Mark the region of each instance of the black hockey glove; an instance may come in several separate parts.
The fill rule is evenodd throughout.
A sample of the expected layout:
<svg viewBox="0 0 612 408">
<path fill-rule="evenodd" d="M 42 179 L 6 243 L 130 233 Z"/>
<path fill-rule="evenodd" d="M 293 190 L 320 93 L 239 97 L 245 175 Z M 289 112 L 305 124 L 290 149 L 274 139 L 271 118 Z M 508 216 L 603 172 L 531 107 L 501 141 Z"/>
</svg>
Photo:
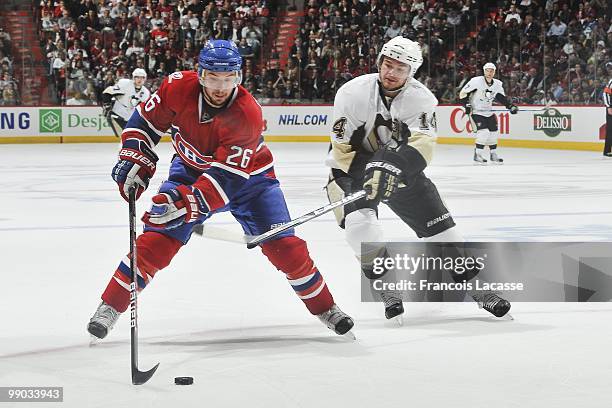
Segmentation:
<svg viewBox="0 0 612 408">
<path fill-rule="evenodd" d="M 391 197 L 398 189 L 403 179 L 403 169 L 408 168 L 407 157 L 404 151 L 409 147 L 405 145 L 401 145 L 397 150 L 387 149 L 379 149 L 365 167 L 365 171 L 363 187 L 367 194 L 367 200 L 380 200 L 384 202 L 388 201 Z"/>
<path fill-rule="evenodd" d="M 507 106 L 507 108 L 511 114 L 516 114 L 518 111 L 518 107 L 516 105 L 512 104 L 511 104 Z"/>
<path fill-rule="evenodd" d="M 108 118 L 112 110 L 113 104 L 111 103 L 107 104 L 103 104 L 103 116 Z"/>
<path fill-rule="evenodd" d="M 470 115 L 472 112 L 472 108 L 471 103 L 470 105 L 469 103 L 464 106 L 465 112 L 466 115 Z"/>
</svg>

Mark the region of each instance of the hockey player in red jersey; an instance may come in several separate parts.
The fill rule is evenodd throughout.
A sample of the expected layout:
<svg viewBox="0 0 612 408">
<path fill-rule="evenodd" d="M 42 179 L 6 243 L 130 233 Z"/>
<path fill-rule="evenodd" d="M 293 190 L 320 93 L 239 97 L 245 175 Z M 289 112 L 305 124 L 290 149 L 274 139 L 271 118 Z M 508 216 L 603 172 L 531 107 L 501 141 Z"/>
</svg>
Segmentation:
<svg viewBox="0 0 612 408">
<path fill-rule="evenodd" d="M 152 200 L 152 207 L 142 218 L 145 224 L 144 232 L 137 239 L 138 288 L 143 289 L 158 272 L 169 264 L 180 248 L 188 242 L 194 226 L 204 222 L 215 213 L 229 210 L 242 226 L 245 234 L 257 235 L 290 220 L 283 194 L 274 173 L 272 155 L 261 136 L 263 121 L 261 108 L 252 96 L 240 85 L 242 60 L 237 48 L 231 41 L 213 40 L 206 43 L 199 56 L 198 72 L 176 72 L 167 77 L 148 101 L 139 105 L 129 120 L 122 134 L 122 148 L 112 174 L 122 196 L 127 200 L 129 188 L 136 188 L 137 199 L 147 187 L 155 172 L 158 159 L 153 149 L 167 129 L 171 129 L 172 142 L 175 150 L 168 177 Z M 262 252 L 277 269 L 284 272 L 290 284 L 309 311 L 338 334 L 346 334 L 353 326 L 353 320 L 338 308 L 321 274 L 310 257 L 305 242 L 289 230 L 260 245 Z M 131 275 L 129 255 L 121 261 L 101 297 L 102 302 L 88 324 L 88 332 L 98 338 L 104 338 L 129 304 Z"/>
</svg>

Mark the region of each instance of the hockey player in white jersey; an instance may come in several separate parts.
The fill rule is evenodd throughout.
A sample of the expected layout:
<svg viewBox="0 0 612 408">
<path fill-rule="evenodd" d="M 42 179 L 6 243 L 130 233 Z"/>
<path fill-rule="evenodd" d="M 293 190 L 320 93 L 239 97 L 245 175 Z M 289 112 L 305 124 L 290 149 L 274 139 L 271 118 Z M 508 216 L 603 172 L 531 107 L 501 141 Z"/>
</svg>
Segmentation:
<svg viewBox="0 0 612 408">
<path fill-rule="evenodd" d="M 487 162 L 483 154 L 485 146 L 488 146 L 490 153 L 490 159 L 492 163 L 503 164 L 503 160 L 497 155 L 498 131 L 497 119 L 492 109 L 492 105 L 494 101 L 500 102 L 513 114 L 518 113 L 518 107 L 511 102 L 505 95 L 502 82 L 494 78 L 496 67 L 493 63 L 489 62 L 483 66 L 483 71 L 484 75 L 475 77 L 468 81 L 461 90 L 459 95 L 460 101 L 464 106 L 465 112 L 471 119 L 473 130 L 476 134 L 474 157 L 474 162 L 478 164 L 486 164 Z"/>
<path fill-rule="evenodd" d="M 371 261 L 385 250 L 382 245 L 370 254 L 361 254 L 361 242 L 383 242 L 383 232 L 377 216 L 378 204 L 382 201 L 422 239 L 440 242 L 464 242 L 463 236 L 457 231 L 454 220 L 442 200 L 435 185 L 423 172 L 432 159 L 436 133 L 435 109 L 438 99 L 413 76 L 423 62 L 420 45 L 399 35 L 386 43 L 377 58 L 379 73 L 362 75 L 348 82 L 339 89 L 335 97 L 330 151 L 326 163 L 331 169 L 327 191 L 330 201 L 336 201 L 346 195 L 363 189 L 368 193 L 366 198 L 347 205 L 335 213 L 339 224 L 345 231 L 345 238 L 360 262 L 365 276 L 371 279 Z M 503 316 L 510 308 L 510 303 L 495 294 L 487 293 L 472 296 L 479 304 L 498 317 Z M 387 319 L 398 317 L 404 312 L 401 293 L 387 291 L 379 293 L 385 305 L 385 315 Z M 465 279 L 452 274 L 457 281 Z"/>
<path fill-rule="evenodd" d="M 146 70 L 137 67 L 132 73 L 132 79 L 122 78 L 113 86 L 107 87 L 103 92 L 102 96 L 104 115 L 107 119 L 116 136 L 119 137 L 137 105 L 144 101 L 148 100 L 150 96 L 150 92 L 144 84 L 147 78 Z"/>
</svg>

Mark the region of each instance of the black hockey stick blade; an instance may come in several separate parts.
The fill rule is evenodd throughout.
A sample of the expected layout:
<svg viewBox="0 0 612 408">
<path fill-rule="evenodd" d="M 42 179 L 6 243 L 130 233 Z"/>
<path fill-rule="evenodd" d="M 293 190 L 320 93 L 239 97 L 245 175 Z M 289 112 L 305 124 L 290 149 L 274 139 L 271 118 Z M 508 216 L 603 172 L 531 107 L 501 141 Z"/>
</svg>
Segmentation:
<svg viewBox="0 0 612 408">
<path fill-rule="evenodd" d="M 141 371 L 136 367 L 132 365 L 132 381 L 133 385 L 141 385 L 147 382 L 154 374 L 159 366 L 158 362 L 153 368 L 147 371 Z"/>
<path fill-rule="evenodd" d="M 326 205 L 301 216 L 282 225 L 270 230 L 263 234 L 254 237 L 247 242 L 247 248 L 251 249 L 268 240 L 289 229 L 304 223 L 320 216 L 336 208 L 358 200 L 366 196 L 366 193 L 363 189 L 347 196 L 342 199 Z"/>
</svg>

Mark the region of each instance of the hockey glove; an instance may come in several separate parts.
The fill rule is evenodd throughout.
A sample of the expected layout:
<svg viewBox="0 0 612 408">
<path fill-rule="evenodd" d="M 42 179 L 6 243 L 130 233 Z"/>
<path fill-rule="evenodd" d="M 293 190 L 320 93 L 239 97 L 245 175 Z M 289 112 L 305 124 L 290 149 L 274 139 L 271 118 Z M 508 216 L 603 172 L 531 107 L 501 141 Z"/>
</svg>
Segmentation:
<svg viewBox="0 0 612 408">
<path fill-rule="evenodd" d="M 512 104 L 510 104 L 507 108 L 511 114 L 516 114 L 518 111 L 518 107 L 516 105 Z"/>
<path fill-rule="evenodd" d="M 407 164 L 405 155 L 400 152 L 408 146 L 402 145 L 398 150 L 382 149 L 378 150 L 366 166 L 363 187 L 367 194 L 366 198 L 369 200 L 379 200 L 386 202 L 397 190 L 403 178 L 403 169 Z"/>
<path fill-rule="evenodd" d="M 465 111 L 465 115 L 471 115 L 472 111 L 472 107 L 471 104 L 466 104 L 464 107 Z"/>
<path fill-rule="evenodd" d="M 128 192 L 131 187 L 136 187 L 136 199 L 147 189 L 150 180 L 155 172 L 158 159 L 157 155 L 151 150 L 145 142 L 137 139 L 128 139 L 124 142 L 119 154 L 119 159 L 112 171 L 112 178 L 118 185 L 121 196 L 128 202 Z"/>
<path fill-rule="evenodd" d="M 206 214 L 209 210 L 200 191 L 192 186 L 185 185 L 181 185 L 165 193 L 161 193 L 156 195 L 152 198 L 153 204 L 150 210 L 143 215 L 142 220 L 148 226 L 170 230 L 195 221 L 201 216 Z"/>
<path fill-rule="evenodd" d="M 112 110 L 113 104 L 111 103 L 107 103 L 109 104 L 103 104 L 102 109 L 103 107 L 103 115 L 104 117 L 108 117 L 110 114 Z"/>
</svg>

